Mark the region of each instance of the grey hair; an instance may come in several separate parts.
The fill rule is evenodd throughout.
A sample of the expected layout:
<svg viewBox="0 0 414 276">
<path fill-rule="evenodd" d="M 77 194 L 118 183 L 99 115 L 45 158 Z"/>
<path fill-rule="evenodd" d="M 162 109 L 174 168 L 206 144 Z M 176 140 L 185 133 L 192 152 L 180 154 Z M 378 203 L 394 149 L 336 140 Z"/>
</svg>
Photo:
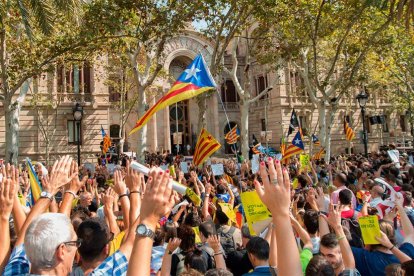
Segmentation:
<svg viewBox="0 0 414 276">
<path fill-rule="evenodd" d="M 27 230 L 24 243 L 26 253 L 33 267 L 40 268 L 51 268 L 56 266 L 55 252 L 59 245 L 72 240 L 74 230 L 69 219 L 66 215 L 58 213 L 46 213 L 41 215 L 31 222 Z"/>
</svg>

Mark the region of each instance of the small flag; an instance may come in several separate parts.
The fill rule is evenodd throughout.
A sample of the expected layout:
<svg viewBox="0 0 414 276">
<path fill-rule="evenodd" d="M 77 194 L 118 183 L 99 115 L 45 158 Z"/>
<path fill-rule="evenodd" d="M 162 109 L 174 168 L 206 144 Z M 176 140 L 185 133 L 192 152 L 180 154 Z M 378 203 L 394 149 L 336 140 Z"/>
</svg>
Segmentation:
<svg viewBox="0 0 414 276">
<path fill-rule="evenodd" d="M 192 98 L 209 90 L 214 89 L 216 85 L 201 54 L 199 54 L 181 75 L 166 94 L 139 119 L 134 127 L 129 134 L 130 135 L 137 131 L 145 125 L 156 112 L 168 106 L 181 101 Z"/>
<path fill-rule="evenodd" d="M 286 155 L 285 154 L 286 148 L 286 140 L 283 136 L 281 139 L 280 153 L 281 151 L 282 156 Z"/>
<path fill-rule="evenodd" d="M 300 124 L 298 118 L 294 109 L 293 108 L 291 115 L 289 127 L 287 136 L 288 136 L 294 132 L 297 127 L 301 128 L 300 127 Z"/>
<path fill-rule="evenodd" d="M 323 148 L 321 149 L 316 153 L 313 155 L 312 159 L 315 160 L 321 160 L 322 158 L 325 154 L 325 150 Z"/>
<path fill-rule="evenodd" d="M 299 130 L 296 135 L 294 137 L 292 141 L 292 144 L 286 149 L 285 154 L 283 157 L 282 161 L 287 159 L 304 151 L 304 146 L 301 133 Z"/>
<path fill-rule="evenodd" d="M 107 154 L 106 153 L 111 145 L 111 141 L 110 137 L 106 134 L 102 126 L 101 127 L 101 132 L 103 140 L 103 144 L 102 149 L 103 154 Z"/>
<path fill-rule="evenodd" d="M 257 144 L 256 145 L 252 147 L 252 150 L 253 154 L 260 154 L 261 153 L 258 148 L 262 145 L 259 143 Z"/>
<path fill-rule="evenodd" d="M 29 194 L 31 206 L 33 206 L 39 198 L 42 191 L 42 189 L 41 184 L 39 180 L 36 172 L 30 160 L 30 159 L 27 158 L 26 163 L 27 161 L 27 166 L 29 175 L 30 189 L 30 194 Z"/>
<path fill-rule="evenodd" d="M 355 135 L 354 131 L 353 130 L 349 125 L 348 117 L 346 116 L 344 116 L 344 132 L 346 136 L 346 140 L 348 141 L 352 141 L 354 139 Z"/>
<path fill-rule="evenodd" d="M 198 140 L 195 148 L 195 152 L 193 158 L 193 163 L 197 166 L 201 164 L 210 156 L 221 147 L 221 145 L 207 130 L 203 128 L 198 138 Z"/>
<path fill-rule="evenodd" d="M 318 146 L 320 146 L 320 142 L 318 138 L 315 134 L 312 134 L 312 140 L 313 144 L 314 144 Z"/>
<path fill-rule="evenodd" d="M 240 136 L 240 132 L 236 124 L 225 136 L 225 137 L 227 144 L 233 144 L 237 143 L 237 141 Z"/>
</svg>

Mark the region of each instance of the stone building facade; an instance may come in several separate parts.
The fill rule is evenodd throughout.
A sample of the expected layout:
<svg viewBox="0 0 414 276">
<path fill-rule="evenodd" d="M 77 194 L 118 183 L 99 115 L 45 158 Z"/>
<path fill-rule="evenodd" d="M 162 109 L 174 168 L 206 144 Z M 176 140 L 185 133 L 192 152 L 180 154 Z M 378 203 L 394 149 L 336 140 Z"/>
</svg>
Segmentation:
<svg viewBox="0 0 414 276">
<path fill-rule="evenodd" d="M 118 98 L 105 82 L 107 58 L 101 56 L 91 65 L 65 67 L 57 66 L 55 73 L 45 73 L 33 80 L 29 94 L 20 113 L 20 136 L 19 159 L 29 157 L 33 160 L 44 160 L 48 136 L 50 157 L 51 161 L 64 154 L 76 155 L 77 140 L 76 123 L 73 119 L 73 107 L 77 101 L 83 106 L 84 116 L 81 125 L 81 157 L 83 161 L 93 161 L 100 152 L 101 126 L 109 133 L 113 141 L 118 141 L 120 118 L 119 112 L 114 107 Z M 252 95 L 256 95 L 272 84 L 273 89 L 264 97 L 250 107 L 249 130 L 249 138 L 254 134 L 262 143 L 279 149 L 281 137 L 287 130 L 292 109 L 296 110 L 303 127 L 311 134 L 317 127 L 318 112 L 301 88 L 301 80 L 297 73 L 287 67 L 276 72 L 268 72 L 263 66 L 255 64 L 252 69 Z M 173 134 L 177 129 L 183 133 L 183 146 L 189 145 L 194 148 L 199 131 L 198 122 L 199 109 L 195 99 L 190 99 L 160 111 L 148 122 L 147 149 L 154 152 L 173 149 Z M 384 115 L 385 123 L 381 125 L 368 125 L 369 139 L 369 150 L 377 150 L 380 145 L 392 142 L 401 144 L 406 140 L 412 139 L 406 115 L 396 112 L 380 91 L 372 91 L 367 107 L 367 118 L 374 115 Z M 206 118 L 207 128 L 223 145 L 219 154 L 230 153 L 230 149 L 225 146 L 224 134 L 228 129 L 227 117 L 231 126 L 235 124 L 241 125 L 237 91 L 229 77 L 223 74 L 220 80 L 215 81 L 220 84 L 218 93 L 214 92 L 208 100 Z M 172 77 L 177 77 L 198 53 L 202 53 L 208 64 L 211 57 L 213 44 L 195 31 L 187 30 L 184 34 L 169 41 L 165 50 L 164 71 L 169 73 Z M 362 152 L 363 146 L 360 138 L 361 126 L 361 118 L 359 108 L 354 96 L 341 100 L 332 131 L 332 153 L 344 152 L 347 147 L 351 146 L 355 152 Z M 343 130 L 343 118 L 346 114 L 350 116 L 353 128 L 357 135 L 352 144 L 347 144 Z M 0 105 L 0 158 L 4 158 L 5 146 L 5 129 L 4 108 Z M 167 92 L 172 82 L 167 79 L 157 79 L 156 83 L 160 90 L 158 96 L 150 98 L 148 105 L 153 105 L 163 93 Z M 125 151 L 136 151 L 137 134 L 125 138 Z M 138 118 L 134 110 L 126 124 L 126 134 L 132 129 Z M 33 105 L 33 99 L 49 99 L 53 105 L 41 104 Z M 271 137 L 268 142 L 261 134 L 267 131 Z M 229 66 L 229 59 L 225 57 L 225 64 Z M 243 55 L 243 46 L 238 54 Z"/>
</svg>

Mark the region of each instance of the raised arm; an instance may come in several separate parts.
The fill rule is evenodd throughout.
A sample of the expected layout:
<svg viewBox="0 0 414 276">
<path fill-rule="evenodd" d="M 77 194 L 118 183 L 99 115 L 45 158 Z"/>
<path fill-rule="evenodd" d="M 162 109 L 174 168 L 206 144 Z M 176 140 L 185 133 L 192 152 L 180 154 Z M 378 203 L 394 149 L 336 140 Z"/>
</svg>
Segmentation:
<svg viewBox="0 0 414 276">
<path fill-rule="evenodd" d="M 77 198 L 77 195 L 80 189 L 85 186 L 85 184 L 87 180 L 87 176 L 83 177 L 82 181 L 79 180 L 78 173 L 78 166 L 77 162 L 73 161 L 71 165 L 70 172 L 73 175 L 75 175 L 70 182 L 69 187 L 69 189 L 64 191 L 64 194 L 63 199 L 61 205 L 59 209 L 59 213 L 61 213 L 66 214 L 69 218 L 71 213 L 72 205 L 73 200 Z"/>
<path fill-rule="evenodd" d="M 411 258 L 403 252 L 400 250 L 393 244 L 392 244 L 385 233 L 381 231 L 380 235 L 376 237 L 375 237 L 378 242 L 386 248 L 390 250 L 398 259 L 401 262 L 399 263 L 403 263 L 411 260 Z"/>
<path fill-rule="evenodd" d="M 211 217 L 208 211 L 208 210 L 210 199 L 209 197 L 211 192 L 211 188 L 212 188 L 210 183 L 207 183 L 206 186 L 206 192 L 204 196 L 204 199 L 202 209 L 203 221 L 207 220 L 207 218 Z"/>
<path fill-rule="evenodd" d="M 18 180 L 18 170 L 8 164 L 7 165 L 7 169 L 3 166 L 2 180 L 0 184 L 0 272 L 1 274 L 7 263 L 8 258 L 10 249 L 10 242 L 9 221 L 11 213 L 13 208 L 14 200 L 14 196 L 17 192 Z"/>
<path fill-rule="evenodd" d="M 311 251 L 313 250 L 313 246 L 311 238 L 309 234 L 291 214 L 290 218 L 293 228 L 298 234 L 300 238 L 304 245 L 303 248 L 307 248 L 311 250 Z"/>
<path fill-rule="evenodd" d="M 278 274 L 283 276 L 288 275 L 302 275 L 302 270 L 300 262 L 299 254 L 290 221 L 289 210 L 291 197 L 290 190 L 291 184 L 287 170 L 283 167 L 283 172 L 280 162 L 269 157 L 267 162 L 269 174 L 263 161 L 260 164 L 260 174 L 262 179 L 263 185 L 256 180 L 255 185 L 256 191 L 263 202 L 272 213 L 273 222 L 276 226 L 275 230 L 277 242 L 277 251 L 284 253 L 277 256 L 278 270 Z"/>
<path fill-rule="evenodd" d="M 414 245 L 414 228 L 409 219 L 408 216 L 405 211 L 403 206 L 403 202 L 404 200 L 402 195 L 398 193 L 396 195 L 395 205 L 397 206 L 398 211 L 400 215 L 401 222 L 403 233 L 404 231 L 405 237 L 404 242 L 406 242 L 410 243 Z"/>
<path fill-rule="evenodd" d="M 220 237 L 217 235 L 210 235 L 208 238 L 208 242 L 209 246 L 213 249 L 214 253 L 214 259 L 216 264 L 216 268 L 220 269 L 227 269 L 223 253 L 220 242 Z"/>
<path fill-rule="evenodd" d="M 129 227 L 130 202 L 126 185 L 122 178 L 122 174 L 121 171 L 117 170 L 114 173 L 114 184 L 113 188 L 114 190 L 118 195 L 119 200 L 121 204 L 124 225 L 125 229 L 128 229 Z"/>
<path fill-rule="evenodd" d="M 111 232 L 116 236 L 120 231 L 116 221 L 116 217 L 114 213 L 113 207 L 116 194 L 115 191 L 111 188 L 109 188 L 106 192 L 104 196 L 104 210 L 105 218 L 106 218 L 108 222 L 108 226 Z"/>
<path fill-rule="evenodd" d="M 172 187 L 172 182 L 169 175 L 169 171 L 164 172 L 158 168 L 151 169 L 151 170 L 142 204 L 140 218 L 140 223 L 153 232 L 154 232 L 159 219 L 169 213 L 174 205 L 175 199 L 174 201 L 175 196 Z M 151 253 L 153 244 L 153 240 L 149 237 L 137 235 L 136 236 L 128 269 L 128 275 L 138 275 L 146 276 L 150 275 L 150 268 Z"/>
<path fill-rule="evenodd" d="M 329 217 L 323 215 L 324 221 L 325 219 L 334 230 L 337 236 L 340 247 L 345 268 L 348 269 L 355 269 L 355 260 L 352 251 L 341 224 L 341 212 L 336 205 L 330 204 L 330 208 Z"/>
<path fill-rule="evenodd" d="M 77 175 L 69 175 L 72 158 L 69 156 L 63 156 L 59 161 L 55 161 L 50 174 L 48 178 L 42 177 L 42 183 L 43 191 L 47 192 L 54 196 L 56 194 L 60 187 L 70 182 L 72 178 Z M 39 198 L 27 217 L 25 222 L 19 234 L 18 238 L 16 242 L 16 246 L 22 244 L 23 244 L 27 228 L 34 219 L 41 214 L 46 211 L 52 201 L 48 198 Z"/>
<path fill-rule="evenodd" d="M 178 248 L 181 242 L 181 239 L 177 238 L 171 238 L 167 246 L 166 251 L 163 257 L 161 269 L 161 276 L 170 276 L 171 274 L 172 255 L 174 251 Z"/>
</svg>

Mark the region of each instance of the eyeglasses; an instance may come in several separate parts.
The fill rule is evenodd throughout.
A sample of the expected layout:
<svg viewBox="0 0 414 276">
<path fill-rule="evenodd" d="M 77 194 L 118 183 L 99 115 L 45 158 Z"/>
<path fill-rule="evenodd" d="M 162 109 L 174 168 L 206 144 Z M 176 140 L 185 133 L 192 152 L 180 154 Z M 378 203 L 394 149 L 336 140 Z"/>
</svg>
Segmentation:
<svg viewBox="0 0 414 276">
<path fill-rule="evenodd" d="M 82 239 L 77 239 L 79 240 L 73 241 L 63 242 L 64 245 L 69 246 L 74 246 L 78 248 L 80 247 L 82 243 Z"/>
</svg>

